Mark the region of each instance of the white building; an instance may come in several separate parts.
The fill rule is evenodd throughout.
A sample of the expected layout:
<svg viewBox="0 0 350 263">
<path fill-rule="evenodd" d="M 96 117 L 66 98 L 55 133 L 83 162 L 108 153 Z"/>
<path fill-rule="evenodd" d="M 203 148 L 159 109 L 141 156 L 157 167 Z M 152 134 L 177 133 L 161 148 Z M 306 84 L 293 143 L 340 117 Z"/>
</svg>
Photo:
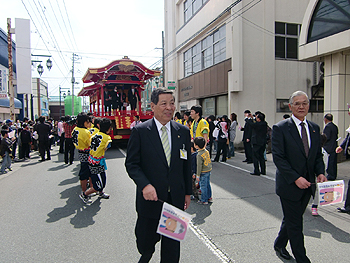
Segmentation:
<svg viewBox="0 0 350 263">
<path fill-rule="evenodd" d="M 319 79 L 319 63 L 298 61 L 298 40 L 304 15 L 310 0 L 252 0 L 165 0 L 164 4 L 165 8 L 165 83 L 175 80 L 176 84 L 177 109 L 183 111 L 196 104 L 203 105 L 203 116 L 228 114 L 235 112 L 238 116 L 238 121 L 243 124 L 243 111 L 249 109 L 253 112 L 260 110 L 266 114 L 266 118 L 270 126 L 281 120 L 284 114 L 289 113 L 288 100 L 292 92 L 299 90 L 307 92 L 312 101 L 308 118 L 322 125 L 323 115 L 323 92 L 312 93 L 312 86 L 317 86 Z M 242 138 L 237 135 L 237 142 Z"/>
<path fill-rule="evenodd" d="M 48 85 L 46 82 L 39 78 L 33 78 L 32 81 L 32 97 L 30 102 L 28 106 L 29 112 L 29 117 L 30 115 L 32 119 L 35 119 L 41 116 L 49 117 L 49 113 L 48 92 Z"/>
</svg>

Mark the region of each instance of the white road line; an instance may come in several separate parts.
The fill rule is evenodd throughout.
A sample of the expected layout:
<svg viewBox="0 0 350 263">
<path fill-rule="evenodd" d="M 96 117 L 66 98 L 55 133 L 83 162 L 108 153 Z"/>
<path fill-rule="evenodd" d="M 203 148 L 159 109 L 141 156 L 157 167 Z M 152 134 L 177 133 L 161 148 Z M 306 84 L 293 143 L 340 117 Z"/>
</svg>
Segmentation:
<svg viewBox="0 0 350 263">
<path fill-rule="evenodd" d="M 212 241 L 204 232 L 202 229 L 197 226 L 193 225 L 192 221 L 191 223 L 190 221 L 189 226 L 192 231 L 208 248 L 221 262 L 230 263 L 236 262 L 234 260 L 230 259 L 228 255 L 219 249 Z"/>
<path fill-rule="evenodd" d="M 231 167 L 245 172 L 249 173 L 251 172 L 247 170 L 233 165 L 229 164 L 225 162 L 220 162 L 220 163 Z M 260 175 L 260 176 L 270 180 L 275 181 L 275 178 L 267 176 L 268 175 Z"/>
</svg>

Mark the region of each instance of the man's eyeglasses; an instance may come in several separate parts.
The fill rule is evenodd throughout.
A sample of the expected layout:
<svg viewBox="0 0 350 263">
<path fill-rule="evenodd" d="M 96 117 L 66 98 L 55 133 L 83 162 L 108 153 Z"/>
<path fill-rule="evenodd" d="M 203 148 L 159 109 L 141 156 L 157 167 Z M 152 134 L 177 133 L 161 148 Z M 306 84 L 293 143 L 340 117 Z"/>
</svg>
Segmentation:
<svg viewBox="0 0 350 263">
<path fill-rule="evenodd" d="M 295 107 L 299 107 L 298 108 L 302 106 L 305 107 L 307 107 L 309 104 L 309 102 L 296 102 L 291 105 L 294 105 Z"/>
</svg>

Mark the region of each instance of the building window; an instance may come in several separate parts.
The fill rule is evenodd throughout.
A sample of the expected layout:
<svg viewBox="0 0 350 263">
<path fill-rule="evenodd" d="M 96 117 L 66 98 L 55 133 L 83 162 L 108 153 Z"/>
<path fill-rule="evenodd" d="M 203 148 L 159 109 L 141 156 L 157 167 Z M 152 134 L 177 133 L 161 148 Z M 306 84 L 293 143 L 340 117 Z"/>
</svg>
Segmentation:
<svg viewBox="0 0 350 263">
<path fill-rule="evenodd" d="M 223 26 L 188 50 L 184 54 L 184 73 L 185 77 L 198 72 L 213 65 L 221 62 L 226 59 L 226 27 L 224 24 Z"/>
<path fill-rule="evenodd" d="M 275 22 L 275 58 L 290 59 L 297 59 L 298 57 L 298 40 L 300 29 L 300 25 L 298 24 L 294 24 L 279 22 Z"/>
<path fill-rule="evenodd" d="M 210 0 L 186 0 L 184 3 L 184 22 L 186 23 L 191 17 L 195 15 L 204 4 Z"/>
<path fill-rule="evenodd" d="M 327 0 L 320 0 L 317 5 L 314 12 L 310 23 L 308 35 L 308 42 L 312 42 L 344 31 L 350 29 L 350 25 L 349 21 L 350 15 L 350 1 L 338 0 L 331 1 Z"/>
</svg>

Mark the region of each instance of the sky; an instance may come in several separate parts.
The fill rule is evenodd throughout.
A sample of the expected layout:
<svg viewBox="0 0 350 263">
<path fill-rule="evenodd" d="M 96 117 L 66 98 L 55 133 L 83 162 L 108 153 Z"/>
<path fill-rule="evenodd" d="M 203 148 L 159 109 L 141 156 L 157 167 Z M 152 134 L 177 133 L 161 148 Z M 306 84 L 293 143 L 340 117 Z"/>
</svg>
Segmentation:
<svg viewBox="0 0 350 263">
<path fill-rule="evenodd" d="M 43 60 L 44 71 L 41 77 L 48 85 L 49 96 L 59 96 L 59 86 L 63 87 L 61 91 L 67 93 L 67 89 L 72 87 L 71 81 L 72 59 L 73 53 L 77 54 L 74 73 L 76 82 L 74 93 L 77 94 L 82 87 L 90 84 L 83 84 L 81 80 L 88 68 L 95 68 L 107 65 L 111 62 L 126 56 L 133 60 L 139 61 L 147 67 L 161 67 L 162 49 L 162 32 L 164 28 L 164 11 L 163 0 L 47 0 L 0 0 L 1 9 L 0 14 L 0 27 L 7 33 L 7 18 L 11 18 L 11 27 L 15 27 L 15 18 L 31 19 L 31 54 L 38 55 L 52 55 L 53 66 L 50 72 L 46 67 L 46 57 L 32 57 L 33 60 Z M 32 68 L 32 78 L 39 77 L 36 63 Z M 14 33 L 11 38 L 16 41 Z"/>
</svg>

